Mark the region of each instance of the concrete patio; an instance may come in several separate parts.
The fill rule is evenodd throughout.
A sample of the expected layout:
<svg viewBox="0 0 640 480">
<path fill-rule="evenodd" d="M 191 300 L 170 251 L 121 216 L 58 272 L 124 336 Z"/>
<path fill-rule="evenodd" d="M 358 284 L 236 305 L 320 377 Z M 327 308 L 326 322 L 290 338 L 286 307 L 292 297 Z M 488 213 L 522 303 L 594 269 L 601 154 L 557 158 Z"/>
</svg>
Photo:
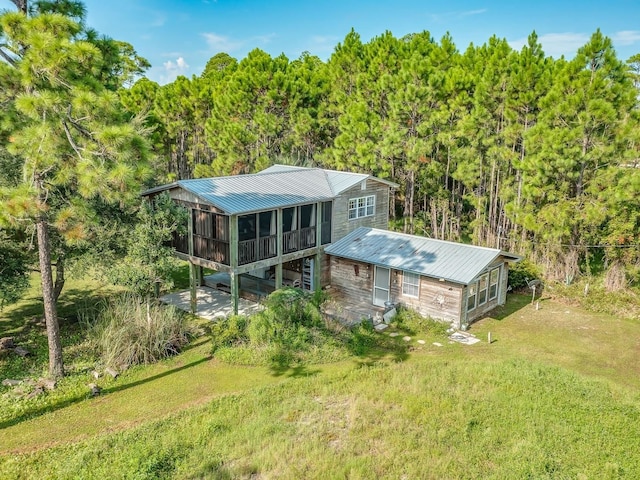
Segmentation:
<svg viewBox="0 0 640 480">
<path fill-rule="evenodd" d="M 209 320 L 213 320 L 224 317 L 233 313 L 231 302 L 231 295 L 225 292 L 206 287 L 197 287 L 197 308 L 196 315 Z M 189 289 L 161 296 L 160 300 L 165 303 L 173 305 L 188 312 L 190 311 L 190 291 Z M 257 312 L 263 307 L 259 304 L 240 297 L 238 314 L 249 315 Z"/>
</svg>

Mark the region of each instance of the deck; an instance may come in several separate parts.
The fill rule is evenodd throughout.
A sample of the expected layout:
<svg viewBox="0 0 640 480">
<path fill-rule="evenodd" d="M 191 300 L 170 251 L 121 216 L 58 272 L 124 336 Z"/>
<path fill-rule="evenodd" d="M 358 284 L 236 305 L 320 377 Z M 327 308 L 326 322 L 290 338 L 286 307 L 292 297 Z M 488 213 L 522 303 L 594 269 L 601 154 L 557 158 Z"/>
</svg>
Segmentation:
<svg viewBox="0 0 640 480">
<path fill-rule="evenodd" d="M 275 280 L 271 279 L 262 279 L 251 275 L 241 274 L 238 279 L 239 283 L 239 297 L 254 301 L 260 301 L 275 290 Z M 219 272 L 214 274 L 205 276 L 203 280 L 205 286 L 228 293 L 230 293 L 230 275 L 227 273 Z M 282 286 L 294 286 L 294 282 L 287 279 L 283 279 Z"/>
</svg>

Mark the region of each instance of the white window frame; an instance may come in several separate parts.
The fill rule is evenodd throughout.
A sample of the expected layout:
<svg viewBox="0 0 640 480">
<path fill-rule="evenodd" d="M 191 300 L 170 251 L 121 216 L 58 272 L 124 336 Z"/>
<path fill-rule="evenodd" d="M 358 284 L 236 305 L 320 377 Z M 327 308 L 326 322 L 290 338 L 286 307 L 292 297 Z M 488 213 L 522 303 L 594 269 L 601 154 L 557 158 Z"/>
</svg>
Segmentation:
<svg viewBox="0 0 640 480">
<path fill-rule="evenodd" d="M 498 296 L 499 285 L 500 273 L 500 267 L 496 267 L 490 271 L 489 280 L 489 301 L 495 300 Z M 495 282 L 493 278 L 495 272 Z M 492 288 L 494 289 L 492 293 Z"/>
<path fill-rule="evenodd" d="M 478 306 L 486 304 L 488 299 L 489 274 L 488 272 L 481 275 L 478 280 Z M 481 285 L 484 279 L 484 289 Z M 481 297 L 484 291 L 484 299 Z"/>
<path fill-rule="evenodd" d="M 349 220 L 367 217 L 375 215 L 375 195 L 369 195 L 369 196 L 353 198 L 348 200 L 348 216 Z"/>
<path fill-rule="evenodd" d="M 477 282 L 468 285 L 467 306 L 467 311 L 470 311 L 476 308 L 477 295 L 478 291 L 478 287 Z M 473 303 L 471 306 L 469 302 L 473 297 Z"/>
<path fill-rule="evenodd" d="M 402 295 L 415 298 L 419 298 L 420 292 L 420 275 L 408 272 L 403 271 L 402 286 Z"/>
</svg>

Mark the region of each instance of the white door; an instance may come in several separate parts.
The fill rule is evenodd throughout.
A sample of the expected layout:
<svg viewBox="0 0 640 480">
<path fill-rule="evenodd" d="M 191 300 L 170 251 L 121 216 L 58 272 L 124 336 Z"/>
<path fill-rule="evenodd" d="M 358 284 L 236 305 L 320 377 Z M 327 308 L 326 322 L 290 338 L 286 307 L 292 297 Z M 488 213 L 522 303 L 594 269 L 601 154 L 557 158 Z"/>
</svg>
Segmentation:
<svg viewBox="0 0 640 480">
<path fill-rule="evenodd" d="M 384 306 L 385 302 L 389 301 L 390 277 L 390 270 L 387 268 L 375 266 L 373 295 L 373 304 L 377 306 Z"/>
</svg>

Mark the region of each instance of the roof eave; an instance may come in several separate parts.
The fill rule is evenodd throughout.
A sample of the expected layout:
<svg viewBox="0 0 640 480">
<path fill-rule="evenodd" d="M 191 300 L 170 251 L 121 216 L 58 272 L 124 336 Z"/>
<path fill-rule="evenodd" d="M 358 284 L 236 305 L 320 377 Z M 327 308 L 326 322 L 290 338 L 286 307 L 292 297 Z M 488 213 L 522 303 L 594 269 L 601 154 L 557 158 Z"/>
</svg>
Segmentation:
<svg viewBox="0 0 640 480">
<path fill-rule="evenodd" d="M 179 186 L 178 182 L 174 182 L 172 183 L 154 187 L 141 192 L 139 196 L 146 196 L 151 195 L 155 193 L 159 193 L 163 191 L 172 189 L 173 188 L 179 187 Z"/>
</svg>

